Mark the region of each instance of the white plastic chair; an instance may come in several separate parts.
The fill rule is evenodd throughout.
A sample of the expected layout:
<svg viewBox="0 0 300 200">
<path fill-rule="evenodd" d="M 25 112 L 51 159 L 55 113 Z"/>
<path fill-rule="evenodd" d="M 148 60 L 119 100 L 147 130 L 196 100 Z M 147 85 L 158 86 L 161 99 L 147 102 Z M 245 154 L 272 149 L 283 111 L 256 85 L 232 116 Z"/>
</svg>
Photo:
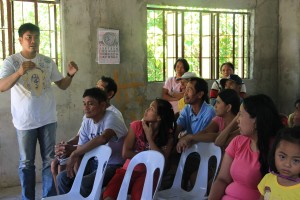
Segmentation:
<svg viewBox="0 0 300 200">
<path fill-rule="evenodd" d="M 157 192 L 156 198 L 160 200 L 163 199 L 189 199 L 187 200 L 195 199 L 199 200 L 200 199 L 207 199 L 206 195 L 208 183 L 208 162 L 211 156 L 215 156 L 217 161 L 215 174 L 213 178 L 215 178 L 221 159 L 221 151 L 220 147 L 218 147 L 213 143 L 205 143 L 201 142 L 196 144 L 195 144 L 189 148 L 184 151 L 181 156 L 172 187 L 170 189 L 164 190 Z M 191 191 L 187 191 L 182 189 L 181 185 L 183 174 L 185 163 L 187 158 L 189 154 L 194 152 L 199 153 L 200 157 L 200 163 L 195 184 Z"/>
<path fill-rule="evenodd" d="M 112 151 L 110 147 L 106 145 L 102 145 L 93 149 L 85 154 L 82 160 L 71 189 L 67 194 L 60 195 L 43 198 L 45 200 L 67 200 L 71 199 L 76 200 L 99 200 L 100 198 L 102 188 L 102 184 L 107 163 L 111 155 Z M 96 157 L 98 161 L 98 165 L 96 174 L 92 190 L 89 196 L 85 198 L 80 193 L 80 188 L 85 168 L 89 159 L 93 157 Z"/>
<path fill-rule="evenodd" d="M 128 194 L 128 189 L 133 170 L 135 166 L 142 163 L 145 164 L 147 171 L 141 198 L 143 200 L 150 200 L 154 197 L 156 192 L 160 185 L 161 180 L 164 168 L 165 161 L 164 157 L 160 152 L 152 150 L 147 150 L 149 151 L 144 151 L 139 153 L 132 158 L 128 166 L 118 195 L 117 200 L 125 200 L 130 199 L 130 195 L 126 195 Z M 160 169 L 159 174 L 158 181 L 156 187 L 157 188 L 153 188 L 153 181 L 154 173 L 156 169 Z"/>
</svg>

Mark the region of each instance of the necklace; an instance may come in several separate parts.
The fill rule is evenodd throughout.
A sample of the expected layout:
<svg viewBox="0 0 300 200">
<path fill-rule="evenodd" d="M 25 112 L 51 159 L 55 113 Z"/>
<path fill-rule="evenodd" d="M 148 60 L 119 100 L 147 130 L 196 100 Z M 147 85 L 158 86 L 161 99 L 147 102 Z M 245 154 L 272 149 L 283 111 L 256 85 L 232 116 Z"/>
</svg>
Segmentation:
<svg viewBox="0 0 300 200">
<path fill-rule="evenodd" d="M 279 177 L 292 181 L 298 183 L 300 183 L 300 178 L 295 178 L 297 179 L 293 178 L 283 175 L 282 175 L 278 173 L 273 172 L 275 171 L 271 171 L 269 172 Z"/>
</svg>

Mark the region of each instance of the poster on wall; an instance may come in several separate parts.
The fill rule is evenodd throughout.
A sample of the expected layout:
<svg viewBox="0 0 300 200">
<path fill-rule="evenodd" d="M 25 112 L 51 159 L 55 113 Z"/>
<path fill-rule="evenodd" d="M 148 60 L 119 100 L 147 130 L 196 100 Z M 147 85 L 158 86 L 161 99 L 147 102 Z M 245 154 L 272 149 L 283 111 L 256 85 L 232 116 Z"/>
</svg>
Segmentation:
<svg viewBox="0 0 300 200">
<path fill-rule="evenodd" d="M 120 64 L 120 57 L 119 38 L 119 30 L 118 30 L 99 28 L 97 32 L 98 38 L 98 43 L 97 60 L 96 60 L 98 64 Z"/>
</svg>

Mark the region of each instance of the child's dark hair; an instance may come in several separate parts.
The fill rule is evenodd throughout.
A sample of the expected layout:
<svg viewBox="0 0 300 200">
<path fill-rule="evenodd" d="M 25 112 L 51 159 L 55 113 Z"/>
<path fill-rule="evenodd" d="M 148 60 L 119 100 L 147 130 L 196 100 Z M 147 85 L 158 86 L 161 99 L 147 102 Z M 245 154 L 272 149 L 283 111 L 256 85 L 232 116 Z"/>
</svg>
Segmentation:
<svg viewBox="0 0 300 200">
<path fill-rule="evenodd" d="M 222 71 L 223 66 L 225 66 L 225 65 L 230 67 L 233 71 L 234 74 L 235 69 L 233 64 L 230 62 L 226 62 L 222 64 L 220 68 L 221 73 Z"/>
<path fill-rule="evenodd" d="M 194 78 L 190 78 L 189 82 L 192 82 L 194 85 L 196 92 L 197 93 L 203 91 L 203 96 L 202 100 L 206 102 L 207 103 L 209 103 L 208 90 L 208 85 L 206 81 L 202 78 L 196 77 L 192 77 Z"/>
<path fill-rule="evenodd" d="M 236 91 L 232 89 L 223 89 L 218 95 L 223 102 L 227 105 L 231 104 L 231 112 L 236 115 L 239 111 L 240 105 L 240 98 Z"/>
<path fill-rule="evenodd" d="M 106 92 L 96 87 L 88 89 L 87 89 L 84 91 L 83 98 L 88 96 L 93 98 L 96 99 L 99 103 L 102 102 L 106 102 L 107 100 L 107 96 Z"/>
<path fill-rule="evenodd" d="M 189 64 L 186 59 L 182 58 L 178 58 L 175 63 L 174 66 L 174 70 L 176 70 L 176 66 L 178 62 L 182 62 L 186 73 L 187 72 L 189 71 Z"/>
<path fill-rule="evenodd" d="M 36 33 L 40 34 L 40 30 L 39 27 L 31 23 L 24 23 L 26 24 L 22 24 L 19 28 L 18 31 L 19 37 L 22 37 L 24 33 L 28 31 L 32 32 L 36 32 Z"/>
<path fill-rule="evenodd" d="M 110 98 L 113 98 L 117 92 L 117 85 L 116 83 L 112 78 L 103 76 L 102 75 L 101 80 L 106 83 L 107 83 L 106 87 L 105 88 L 106 92 L 108 93 L 112 91 L 114 92 L 113 96 Z"/>
<path fill-rule="evenodd" d="M 172 105 L 167 101 L 163 99 L 157 98 L 155 99 L 157 106 L 157 115 L 159 115 L 161 119 L 159 130 L 159 132 L 155 140 L 155 142 L 159 148 L 160 147 L 164 146 L 167 144 L 169 135 L 174 132 L 175 128 L 175 117 L 174 112 L 172 108 Z"/>
<path fill-rule="evenodd" d="M 276 173 L 279 173 L 276 167 L 275 162 L 275 153 L 281 141 L 284 140 L 291 143 L 296 144 L 300 146 L 300 126 L 296 126 L 298 127 L 288 128 L 281 129 L 279 132 L 278 130 L 278 132 L 271 149 L 270 151 L 269 158 L 269 163 L 270 171 L 272 171 Z"/>
<path fill-rule="evenodd" d="M 300 99 L 297 99 L 294 104 L 295 108 L 299 102 L 300 104 Z"/>
<path fill-rule="evenodd" d="M 269 169 L 268 160 L 269 151 L 271 139 L 276 136 L 277 131 L 283 127 L 278 111 L 272 99 L 266 95 L 262 94 L 250 96 L 244 99 L 243 104 L 244 109 L 248 112 L 251 118 L 256 118 L 256 125 L 255 129 L 257 133 L 257 146 L 260 153 L 259 156 L 260 167 L 260 171 L 263 176 L 268 173 Z"/>
</svg>

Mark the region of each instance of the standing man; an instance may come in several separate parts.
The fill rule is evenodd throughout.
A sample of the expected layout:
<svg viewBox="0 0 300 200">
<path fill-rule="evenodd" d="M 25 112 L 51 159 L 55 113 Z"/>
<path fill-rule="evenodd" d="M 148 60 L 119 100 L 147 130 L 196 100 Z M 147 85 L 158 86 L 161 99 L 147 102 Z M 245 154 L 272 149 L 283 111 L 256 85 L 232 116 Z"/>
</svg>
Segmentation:
<svg viewBox="0 0 300 200">
<path fill-rule="evenodd" d="M 69 62 L 67 76 L 63 78 L 52 59 L 38 53 L 40 41 L 40 30 L 38 26 L 30 23 L 25 23 L 19 27 L 19 41 L 22 47 L 21 52 L 10 56 L 4 60 L 0 73 L 0 91 L 3 92 L 11 89 L 11 108 L 13 123 L 16 129 L 20 155 L 19 173 L 22 190 L 22 200 L 35 200 L 35 158 L 36 144 L 38 139 L 40 146 L 40 150 L 43 163 L 42 173 L 43 189 L 43 197 L 55 195 L 55 189 L 50 168 L 51 161 L 54 156 L 54 149 L 57 124 L 56 107 L 56 103 L 51 84 L 53 82 L 61 89 L 66 90 L 71 83 L 73 77 L 78 70 L 77 65 L 73 62 Z"/>
</svg>

